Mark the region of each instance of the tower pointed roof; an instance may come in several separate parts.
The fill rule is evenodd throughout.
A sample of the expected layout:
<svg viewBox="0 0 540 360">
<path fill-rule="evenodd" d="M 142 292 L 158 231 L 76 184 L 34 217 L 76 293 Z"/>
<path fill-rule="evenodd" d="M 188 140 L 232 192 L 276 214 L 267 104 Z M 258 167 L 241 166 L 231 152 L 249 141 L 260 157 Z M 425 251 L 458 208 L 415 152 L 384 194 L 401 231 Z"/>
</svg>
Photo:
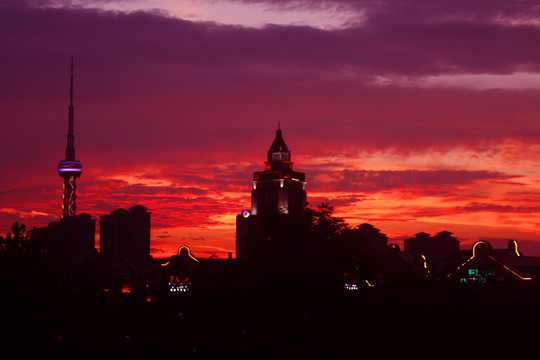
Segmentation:
<svg viewBox="0 0 540 360">
<path fill-rule="evenodd" d="M 291 153 L 286 144 L 282 136 L 282 132 L 279 126 L 276 132 L 276 136 L 268 152 L 268 162 L 277 161 L 290 161 Z"/>
</svg>

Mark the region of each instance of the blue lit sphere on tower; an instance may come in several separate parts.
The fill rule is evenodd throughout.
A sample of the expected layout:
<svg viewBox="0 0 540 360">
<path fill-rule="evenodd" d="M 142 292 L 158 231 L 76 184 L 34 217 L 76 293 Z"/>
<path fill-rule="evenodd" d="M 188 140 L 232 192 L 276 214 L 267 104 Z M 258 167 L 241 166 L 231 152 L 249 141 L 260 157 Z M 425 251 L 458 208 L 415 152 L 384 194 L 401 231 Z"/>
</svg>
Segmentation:
<svg viewBox="0 0 540 360">
<path fill-rule="evenodd" d="M 81 176 L 82 170 L 82 166 L 81 162 L 77 161 L 72 161 L 64 160 L 59 162 L 58 168 L 58 172 L 59 176 L 64 178 L 72 176 L 76 178 Z"/>
</svg>

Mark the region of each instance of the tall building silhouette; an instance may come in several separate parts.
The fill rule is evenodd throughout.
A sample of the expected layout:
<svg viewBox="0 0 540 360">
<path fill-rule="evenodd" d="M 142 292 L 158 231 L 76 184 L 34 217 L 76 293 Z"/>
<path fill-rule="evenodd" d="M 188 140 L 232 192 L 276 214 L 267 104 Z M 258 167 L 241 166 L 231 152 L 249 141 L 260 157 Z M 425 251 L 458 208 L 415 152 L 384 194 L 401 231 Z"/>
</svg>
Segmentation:
<svg viewBox="0 0 540 360">
<path fill-rule="evenodd" d="M 268 228 L 273 227 L 276 223 L 283 225 L 288 222 L 290 218 L 302 214 L 307 206 L 305 174 L 293 170 L 293 163 L 291 159 L 291 153 L 283 138 L 282 130 L 278 127 L 275 138 L 267 153 L 267 160 L 265 164 L 265 170 L 254 172 L 252 187 L 252 202 L 251 210 L 246 210 L 237 216 L 236 243 L 237 258 L 248 258 L 257 252 L 258 245 L 268 238 Z"/>
<path fill-rule="evenodd" d="M 64 179 L 63 190 L 62 217 L 72 217 L 76 215 L 76 178 L 80 177 L 82 173 L 82 166 L 81 162 L 75 159 L 74 132 L 73 128 L 74 118 L 73 93 L 73 80 L 74 76 L 73 71 L 73 56 L 71 59 L 70 86 L 70 104 L 68 110 L 68 127 L 67 144 L 65 160 L 60 161 L 58 165 L 58 175 Z"/>
<path fill-rule="evenodd" d="M 103 256 L 113 263 L 126 262 L 135 267 L 137 271 L 144 273 L 150 265 L 150 220 L 151 214 L 144 206 L 136 205 L 127 210 L 123 209 L 118 209 L 113 211 L 108 215 L 104 215 L 100 217 L 100 251 Z"/>
</svg>

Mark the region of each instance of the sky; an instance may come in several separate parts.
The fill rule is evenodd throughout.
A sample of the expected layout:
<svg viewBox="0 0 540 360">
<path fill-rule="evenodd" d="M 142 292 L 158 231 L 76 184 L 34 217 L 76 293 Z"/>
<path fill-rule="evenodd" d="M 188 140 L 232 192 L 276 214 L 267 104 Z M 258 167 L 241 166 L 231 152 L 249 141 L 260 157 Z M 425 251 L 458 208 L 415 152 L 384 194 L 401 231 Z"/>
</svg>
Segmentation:
<svg viewBox="0 0 540 360">
<path fill-rule="evenodd" d="M 186 0 L 4 1 L 0 3 L 0 225 L 0 233 L 6 234 L 15 220 L 37 228 L 61 217 L 62 182 L 55 168 L 65 155 L 69 98 L 69 65 L 71 56 L 75 57 L 75 157 L 83 163 L 83 173 L 77 184 L 77 212 L 93 215 L 99 235 L 99 217 L 119 208 L 143 205 L 152 213 L 151 247 L 154 258 L 172 255 L 181 244 L 188 244 L 199 258 L 235 252 L 235 216 L 249 208 L 252 172 L 262 170 L 279 121 L 297 171 L 306 173 L 309 206 L 327 202 L 353 227 L 367 222 L 378 228 L 395 244 L 420 232 L 435 234 L 444 230 L 452 232 L 467 250 L 478 239 L 490 240 L 495 247 L 505 247 L 509 239 L 516 239 L 525 255 L 540 256 L 540 11 L 538 1 L 468 0 L 400 0 L 396 1 L 356 0 Z"/>
</svg>

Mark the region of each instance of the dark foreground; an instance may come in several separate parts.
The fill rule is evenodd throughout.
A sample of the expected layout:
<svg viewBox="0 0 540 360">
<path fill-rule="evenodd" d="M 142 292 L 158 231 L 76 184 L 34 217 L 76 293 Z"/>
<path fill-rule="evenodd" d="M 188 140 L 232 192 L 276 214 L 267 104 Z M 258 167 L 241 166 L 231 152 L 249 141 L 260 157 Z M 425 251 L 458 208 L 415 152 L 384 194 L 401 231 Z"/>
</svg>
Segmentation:
<svg viewBox="0 0 540 360">
<path fill-rule="evenodd" d="M 375 359 L 393 358 L 432 359 L 537 358 L 539 349 L 537 340 L 540 333 L 540 292 L 537 284 L 506 286 L 484 286 L 461 288 L 433 283 L 395 284 L 351 291 L 303 286 L 292 288 L 287 284 L 251 283 L 223 284 L 185 294 L 164 295 L 147 301 L 142 293 L 119 294 L 113 302 L 108 293 L 89 289 L 67 290 L 49 287 L 55 284 L 35 281 L 5 284 L 1 303 L 3 335 L 2 352 L 15 359 L 142 359 L 146 358 L 205 359 Z"/>
</svg>

